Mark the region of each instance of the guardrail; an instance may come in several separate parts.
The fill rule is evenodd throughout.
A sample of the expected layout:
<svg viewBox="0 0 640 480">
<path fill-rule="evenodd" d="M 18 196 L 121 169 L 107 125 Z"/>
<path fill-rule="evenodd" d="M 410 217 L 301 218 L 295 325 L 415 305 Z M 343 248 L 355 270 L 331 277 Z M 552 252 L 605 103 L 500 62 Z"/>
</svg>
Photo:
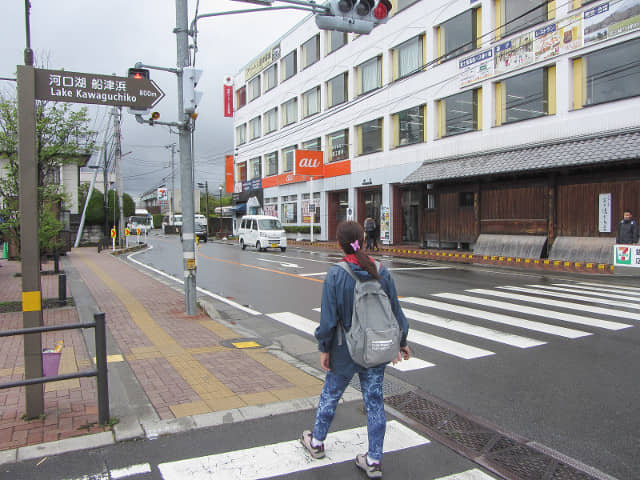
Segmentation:
<svg viewBox="0 0 640 480">
<path fill-rule="evenodd" d="M 68 374 L 35 378 L 0 384 L 0 389 L 4 389 L 37 384 L 42 384 L 57 381 L 95 376 L 97 380 L 98 408 L 98 418 L 101 425 L 109 422 L 109 405 L 106 348 L 105 313 L 95 313 L 93 322 L 71 324 L 56 326 L 48 326 L 0 331 L 0 337 L 6 337 L 20 335 L 25 335 L 53 331 L 77 329 L 94 328 L 96 353 L 96 369 L 89 370 Z"/>
</svg>

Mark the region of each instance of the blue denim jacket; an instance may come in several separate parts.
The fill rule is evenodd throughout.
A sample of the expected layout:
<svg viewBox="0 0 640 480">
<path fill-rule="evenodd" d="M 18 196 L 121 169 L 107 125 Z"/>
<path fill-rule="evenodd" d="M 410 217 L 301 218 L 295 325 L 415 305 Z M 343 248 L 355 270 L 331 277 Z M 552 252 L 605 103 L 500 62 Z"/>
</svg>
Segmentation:
<svg viewBox="0 0 640 480">
<path fill-rule="evenodd" d="M 330 352 L 330 359 L 331 371 L 335 374 L 349 377 L 358 372 L 366 369 L 354 363 L 349 354 L 345 340 L 338 342 L 342 335 L 337 322 L 341 322 L 347 332 L 351 326 L 355 281 L 345 270 L 335 264 L 329 270 L 325 279 L 323 287 L 321 309 L 321 321 L 315 332 L 315 336 L 318 341 L 318 347 L 321 352 Z M 388 270 L 383 266 L 380 271 L 380 281 L 390 300 L 392 309 L 399 324 L 402 333 L 400 346 L 407 346 L 408 322 L 399 303 L 394 282 Z M 351 263 L 349 265 L 356 276 L 362 280 L 371 279 L 370 274 L 358 265 Z"/>
</svg>

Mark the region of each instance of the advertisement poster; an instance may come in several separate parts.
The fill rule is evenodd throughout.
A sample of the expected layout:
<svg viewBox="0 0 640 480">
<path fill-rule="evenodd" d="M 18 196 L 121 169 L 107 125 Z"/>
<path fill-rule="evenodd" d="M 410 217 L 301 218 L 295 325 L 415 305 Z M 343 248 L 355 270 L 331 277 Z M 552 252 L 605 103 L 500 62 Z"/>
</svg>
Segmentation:
<svg viewBox="0 0 640 480">
<path fill-rule="evenodd" d="M 495 74 L 499 75 L 508 71 L 530 64 L 534 61 L 533 44 L 533 32 L 528 32 L 494 47 L 495 67 Z"/>
<path fill-rule="evenodd" d="M 317 204 L 310 204 L 313 208 L 311 209 L 309 200 L 302 200 L 301 206 L 302 210 L 302 223 L 310 223 L 311 213 L 310 209 L 313 210 L 314 219 L 314 223 L 319 223 L 319 209 Z"/>
<path fill-rule="evenodd" d="M 271 204 L 267 205 L 264 205 L 263 209 L 264 213 L 264 215 L 267 215 L 277 217 L 277 204 Z"/>
<path fill-rule="evenodd" d="M 463 59 L 459 61 L 460 77 L 460 88 L 485 79 L 494 75 L 493 54 L 493 48 L 489 49 L 474 55 Z"/>
<path fill-rule="evenodd" d="M 380 213 L 380 239 L 383 244 L 390 244 L 390 208 L 387 206 L 381 206 Z"/>
<path fill-rule="evenodd" d="M 640 2 L 637 0 L 620 0 L 603 3 L 583 12 L 584 20 L 584 44 L 602 41 L 636 30 L 640 28 Z"/>
<path fill-rule="evenodd" d="M 636 267 L 640 267 L 640 246 L 626 245 L 614 245 L 614 266 Z"/>
</svg>

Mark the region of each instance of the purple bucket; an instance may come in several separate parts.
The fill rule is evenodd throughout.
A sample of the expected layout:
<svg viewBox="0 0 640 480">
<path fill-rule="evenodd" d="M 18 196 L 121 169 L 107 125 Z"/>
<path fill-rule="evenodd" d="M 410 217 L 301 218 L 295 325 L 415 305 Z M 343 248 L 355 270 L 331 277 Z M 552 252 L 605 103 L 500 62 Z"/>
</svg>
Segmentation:
<svg viewBox="0 0 640 480">
<path fill-rule="evenodd" d="M 43 366 L 43 377 L 52 377 L 58 375 L 59 366 L 61 355 L 61 353 L 49 352 L 43 352 L 42 356 Z"/>
</svg>

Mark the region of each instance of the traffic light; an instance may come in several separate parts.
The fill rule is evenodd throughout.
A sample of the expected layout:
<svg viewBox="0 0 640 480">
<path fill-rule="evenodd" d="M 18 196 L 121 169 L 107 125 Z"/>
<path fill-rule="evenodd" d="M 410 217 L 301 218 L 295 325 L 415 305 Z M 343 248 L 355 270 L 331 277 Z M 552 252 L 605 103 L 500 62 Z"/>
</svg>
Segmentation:
<svg viewBox="0 0 640 480">
<path fill-rule="evenodd" d="M 148 69 L 140 68 L 128 68 L 128 76 L 129 78 L 150 80 L 150 73 Z M 128 108 L 129 113 L 136 115 L 145 115 L 149 113 L 149 109 L 129 107 Z"/>
<path fill-rule="evenodd" d="M 203 94 L 202 92 L 195 90 L 199 80 L 203 72 L 202 70 L 191 67 L 183 67 L 183 98 L 184 112 L 190 114 L 194 113 L 198 105 Z"/>
<path fill-rule="evenodd" d="M 324 14 L 317 14 L 315 18 L 317 26 L 321 29 L 366 34 L 370 33 L 374 26 L 381 23 L 386 23 L 388 15 L 392 8 L 392 3 L 388 0 L 330 0 L 329 5 L 330 13 Z"/>
</svg>

